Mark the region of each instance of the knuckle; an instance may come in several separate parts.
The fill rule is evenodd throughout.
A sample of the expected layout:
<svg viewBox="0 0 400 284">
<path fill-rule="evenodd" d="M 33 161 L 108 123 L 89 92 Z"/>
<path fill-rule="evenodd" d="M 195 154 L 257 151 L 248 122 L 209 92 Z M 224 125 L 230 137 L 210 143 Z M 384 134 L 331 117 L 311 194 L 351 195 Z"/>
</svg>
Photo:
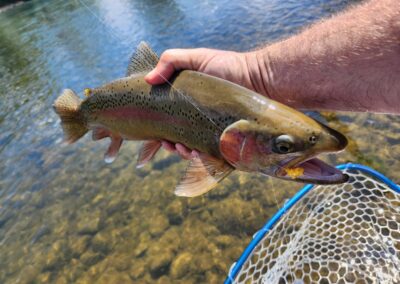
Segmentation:
<svg viewBox="0 0 400 284">
<path fill-rule="evenodd" d="M 175 61 L 176 55 L 175 57 L 176 51 L 174 49 L 170 49 L 163 52 L 160 58 L 160 61 L 165 64 L 171 63 Z"/>
</svg>

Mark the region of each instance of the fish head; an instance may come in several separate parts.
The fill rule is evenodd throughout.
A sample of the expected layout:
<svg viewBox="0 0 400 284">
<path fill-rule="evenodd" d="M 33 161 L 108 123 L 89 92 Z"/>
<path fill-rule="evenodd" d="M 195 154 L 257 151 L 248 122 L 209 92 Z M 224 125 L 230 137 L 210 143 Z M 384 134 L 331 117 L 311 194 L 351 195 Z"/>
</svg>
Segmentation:
<svg viewBox="0 0 400 284">
<path fill-rule="evenodd" d="M 254 120 L 239 120 L 226 128 L 220 138 L 220 151 L 224 158 L 233 166 L 241 171 L 258 172 L 267 175 L 294 181 L 318 184 L 333 184 L 346 182 L 348 177 L 339 170 L 314 157 L 322 153 L 328 153 L 341 151 L 347 146 L 347 138 L 337 131 L 299 112 L 286 107 L 275 115 Z"/>
</svg>

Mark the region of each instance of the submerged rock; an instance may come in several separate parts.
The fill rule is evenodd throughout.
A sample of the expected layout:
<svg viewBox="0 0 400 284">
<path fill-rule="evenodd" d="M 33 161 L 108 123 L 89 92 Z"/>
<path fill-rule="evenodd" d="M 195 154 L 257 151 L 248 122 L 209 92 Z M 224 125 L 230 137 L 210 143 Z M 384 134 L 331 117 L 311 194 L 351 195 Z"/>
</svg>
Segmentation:
<svg viewBox="0 0 400 284">
<path fill-rule="evenodd" d="M 154 282 L 157 284 L 171 284 L 175 283 L 167 276 L 165 275 L 163 276 L 156 280 L 158 281 Z"/>
<path fill-rule="evenodd" d="M 61 275 L 57 277 L 54 283 L 57 284 L 68 284 L 68 281 L 66 277 L 62 275 Z"/>
<path fill-rule="evenodd" d="M 171 265 L 170 272 L 171 277 L 175 279 L 179 279 L 190 273 L 193 261 L 193 257 L 191 253 L 187 252 L 182 252 L 184 253 L 179 254 L 174 260 Z"/>
<path fill-rule="evenodd" d="M 140 260 L 134 260 L 131 265 L 128 273 L 133 280 L 136 280 L 142 278 L 148 270 L 146 263 L 144 260 L 138 259 Z"/>
<path fill-rule="evenodd" d="M 115 255 L 110 261 L 117 271 L 124 271 L 128 269 L 131 266 L 132 258 L 130 255 L 126 254 L 117 254 L 119 255 Z"/>
<path fill-rule="evenodd" d="M 33 283 L 35 279 L 39 273 L 39 269 L 36 267 L 32 265 L 26 265 L 28 266 L 24 267 L 20 273 L 19 278 L 19 283 L 25 283 L 23 284 Z"/>
<path fill-rule="evenodd" d="M 40 227 L 32 237 L 30 244 L 35 244 L 37 242 L 43 237 L 51 233 L 50 227 L 46 225 L 44 225 Z M 1 220 L 0 222 L 1 223 Z M 1 228 L 1 225 L 0 226 Z"/>
<path fill-rule="evenodd" d="M 51 279 L 51 273 L 49 272 L 44 272 L 46 273 L 41 273 L 37 278 L 37 282 L 42 283 L 50 283 Z"/>
<path fill-rule="evenodd" d="M 109 284 L 113 283 L 120 284 L 128 284 L 133 283 L 133 282 L 127 273 L 119 272 L 114 269 L 110 268 L 112 269 L 108 269 L 100 275 L 100 276 L 96 281 L 97 284 Z"/>
<path fill-rule="evenodd" d="M 150 257 L 149 258 L 150 274 L 151 272 L 152 277 L 157 278 L 167 273 L 174 256 L 172 252 L 169 250 L 162 252 L 159 254 L 154 255 Z"/>
<path fill-rule="evenodd" d="M 95 264 L 104 258 L 102 254 L 91 251 L 87 251 L 83 254 L 82 254 L 80 258 L 81 262 L 87 266 L 91 266 Z"/>
<path fill-rule="evenodd" d="M 87 248 L 90 238 L 89 236 L 77 236 L 79 237 L 74 237 L 70 239 L 70 247 L 72 255 L 72 256 L 77 258 L 82 254 L 84 253 Z"/>
<path fill-rule="evenodd" d="M 90 215 L 83 215 L 85 219 L 80 220 L 77 225 L 77 230 L 79 234 L 88 234 L 93 235 L 97 233 L 99 231 L 102 221 L 99 215 L 100 214 L 92 216 Z"/>
<path fill-rule="evenodd" d="M 109 234 L 103 233 L 104 232 L 99 232 L 93 237 L 90 243 L 91 243 L 91 249 L 92 247 L 93 251 L 98 252 L 105 254 L 106 254 L 112 249 L 112 245 L 113 245 L 111 240 Z"/>
<path fill-rule="evenodd" d="M 149 229 L 150 234 L 154 237 L 159 236 L 168 228 L 169 224 L 169 222 L 166 216 L 161 214 L 151 219 L 151 221 Z"/>
<path fill-rule="evenodd" d="M 219 235 L 214 238 L 215 242 L 216 243 L 218 247 L 223 248 L 221 249 L 227 248 L 231 246 L 235 246 L 236 240 L 233 236 L 229 235 Z"/>
<path fill-rule="evenodd" d="M 108 258 L 105 259 L 93 265 L 88 269 L 86 274 L 92 278 L 96 278 L 106 270 L 109 265 L 109 263 Z"/>
<path fill-rule="evenodd" d="M 212 217 L 220 232 L 224 234 L 229 234 L 240 235 L 244 231 L 250 232 L 254 232 L 262 226 L 263 220 L 257 217 L 263 215 L 261 210 L 260 205 L 256 200 L 248 201 L 244 201 L 238 197 L 230 197 L 221 201 L 213 207 L 212 213 Z"/>
<path fill-rule="evenodd" d="M 133 252 L 133 255 L 136 257 L 140 257 L 144 255 L 144 254 L 147 250 L 149 246 L 147 242 L 140 242 L 138 246 L 137 246 Z"/>
<path fill-rule="evenodd" d="M 181 200 L 177 199 L 174 200 L 174 201 L 167 206 L 166 211 L 167 217 L 168 215 L 169 223 L 172 225 L 176 225 L 181 224 L 182 220 L 183 222 L 184 214 L 184 207 Z"/>
<path fill-rule="evenodd" d="M 136 247 L 133 251 L 133 255 L 136 257 L 141 257 L 145 254 L 149 247 L 149 245 L 151 241 L 151 237 L 149 233 L 145 231 L 140 234 L 137 246 Z"/>
<path fill-rule="evenodd" d="M 211 271 L 207 271 L 206 274 L 206 283 L 222 283 L 223 281 L 223 277 L 222 277 L 215 273 Z"/>
</svg>

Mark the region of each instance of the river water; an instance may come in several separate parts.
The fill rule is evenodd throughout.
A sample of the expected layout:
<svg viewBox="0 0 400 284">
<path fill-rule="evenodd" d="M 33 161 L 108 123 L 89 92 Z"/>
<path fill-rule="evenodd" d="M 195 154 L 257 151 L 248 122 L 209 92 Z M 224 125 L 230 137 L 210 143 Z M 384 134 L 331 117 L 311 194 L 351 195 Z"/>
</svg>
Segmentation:
<svg viewBox="0 0 400 284">
<path fill-rule="evenodd" d="M 177 157 L 162 151 L 151 164 L 139 170 L 134 168 L 138 142 L 125 143 L 117 160 L 111 165 L 102 162 L 108 141 L 92 142 L 89 135 L 75 144 L 67 146 L 62 145 L 62 131 L 51 105 L 64 87 L 78 90 L 99 85 L 124 75 L 130 55 L 141 40 L 146 40 L 159 53 L 168 48 L 201 46 L 242 51 L 251 49 L 294 33 L 306 25 L 345 8 L 356 1 L 334 0 L 263 0 L 243 1 L 221 0 L 196 1 L 172 0 L 124 0 L 44 1 L 34 0 L 0 13 L 0 283 L 222 283 L 230 266 L 239 256 L 254 233 L 302 186 L 255 175 L 235 173 L 205 196 L 189 199 L 174 196 L 173 189 L 185 166 Z M 339 155 L 326 157 L 330 163 L 356 162 L 371 166 L 399 182 L 400 178 L 400 117 L 385 115 L 323 112 L 310 114 L 347 135 L 351 141 L 347 150 Z"/>
</svg>

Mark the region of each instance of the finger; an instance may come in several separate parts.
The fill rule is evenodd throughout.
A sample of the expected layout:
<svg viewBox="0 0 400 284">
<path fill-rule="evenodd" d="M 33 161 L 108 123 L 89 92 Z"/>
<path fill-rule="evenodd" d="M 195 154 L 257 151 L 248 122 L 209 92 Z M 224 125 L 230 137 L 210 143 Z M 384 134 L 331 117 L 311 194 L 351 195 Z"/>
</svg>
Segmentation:
<svg viewBox="0 0 400 284">
<path fill-rule="evenodd" d="M 165 140 L 162 140 L 161 143 L 163 148 L 167 150 L 168 151 L 172 152 L 176 152 L 175 144 Z"/>
<path fill-rule="evenodd" d="M 178 142 L 175 146 L 176 149 L 178 153 L 179 154 L 183 157 L 182 158 L 186 159 L 190 159 L 192 158 L 191 153 L 192 151 L 185 146 L 179 143 Z"/>
<path fill-rule="evenodd" d="M 198 70 L 204 60 L 208 54 L 207 49 L 200 48 L 196 49 L 171 49 L 166 51 L 162 54 L 160 59 L 156 67 L 149 73 L 145 76 L 145 80 L 150 84 L 155 85 L 165 83 L 172 75 L 175 71 L 185 69 L 194 70 Z"/>
<path fill-rule="evenodd" d="M 191 157 L 199 157 L 200 156 L 200 152 L 199 152 L 196 150 L 192 150 L 191 155 Z"/>
</svg>

